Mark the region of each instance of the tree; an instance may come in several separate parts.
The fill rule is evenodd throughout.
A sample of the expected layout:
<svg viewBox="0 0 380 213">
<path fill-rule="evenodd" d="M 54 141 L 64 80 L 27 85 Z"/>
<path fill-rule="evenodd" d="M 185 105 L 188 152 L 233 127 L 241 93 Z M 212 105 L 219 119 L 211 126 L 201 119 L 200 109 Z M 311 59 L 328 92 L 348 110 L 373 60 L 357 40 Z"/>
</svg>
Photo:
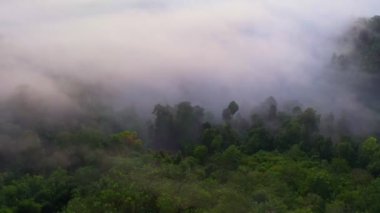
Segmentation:
<svg viewBox="0 0 380 213">
<path fill-rule="evenodd" d="M 206 146 L 202 145 L 199 145 L 195 147 L 193 153 L 194 157 L 196 157 L 200 162 L 204 162 L 204 161 L 207 156 L 208 152 L 208 148 Z"/>
<path fill-rule="evenodd" d="M 377 139 L 373 137 L 370 137 L 360 144 L 359 149 L 359 162 L 361 166 L 365 167 L 372 161 L 377 160 L 375 159 L 376 157 L 378 152 L 380 152 L 380 146 L 378 143 Z"/>
<path fill-rule="evenodd" d="M 266 118 L 268 121 L 272 121 L 276 119 L 277 115 L 277 102 L 274 97 L 271 96 L 267 98 L 264 103 L 264 107 L 266 108 Z"/>
<path fill-rule="evenodd" d="M 332 178 L 328 172 L 324 171 L 319 171 L 317 172 L 311 172 L 308 176 L 305 181 L 305 193 L 313 193 L 318 195 L 324 199 L 328 199 L 332 197 L 334 189 L 334 186 Z"/>
<path fill-rule="evenodd" d="M 230 103 L 226 109 L 224 109 L 222 114 L 223 120 L 227 123 L 229 123 L 231 121 L 232 117 L 239 109 L 239 108 L 238 104 L 234 101 L 230 102 Z"/>
<path fill-rule="evenodd" d="M 199 138 L 201 133 L 204 113 L 204 109 L 198 106 L 192 106 L 190 102 L 182 102 L 177 105 L 175 109 L 176 111 L 174 119 L 176 139 L 178 143 L 195 143 Z"/>
<path fill-rule="evenodd" d="M 346 138 L 341 141 L 335 144 L 334 151 L 335 152 L 334 155 L 338 157 L 346 160 L 349 164 L 349 165 L 354 166 L 355 162 L 356 164 L 357 155 L 356 157 L 357 152 L 356 151 L 356 147 L 352 140 L 348 139 L 350 138 Z"/>
<path fill-rule="evenodd" d="M 291 119 L 290 121 L 284 123 L 282 127 L 279 130 L 277 136 L 276 134 L 275 143 L 275 148 L 279 150 L 280 151 L 285 151 L 287 150 L 295 144 L 299 144 L 301 142 L 302 138 L 302 128 L 299 122 L 295 119 Z"/>
<path fill-rule="evenodd" d="M 228 169 L 235 169 L 238 167 L 243 156 L 243 155 L 239 149 L 234 145 L 230 145 L 222 154 L 220 160 L 223 166 Z"/>
<path fill-rule="evenodd" d="M 270 151 L 274 149 L 273 143 L 273 139 L 269 132 L 263 127 L 258 127 L 260 128 L 254 128 L 249 131 L 247 139 L 246 139 L 242 145 L 244 151 L 249 154 L 252 154 L 260 150 Z"/>
<path fill-rule="evenodd" d="M 298 119 L 303 128 L 304 133 L 306 137 L 308 137 L 315 133 L 319 131 L 320 115 L 319 116 L 313 108 L 307 108 L 303 113 L 298 116 Z"/>
<path fill-rule="evenodd" d="M 175 128 L 173 111 L 175 110 L 172 107 L 168 106 L 163 106 L 159 104 L 154 107 L 153 113 L 155 116 L 155 118 L 152 135 L 153 133 L 153 147 L 160 149 L 176 150 L 179 149 L 179 144 L 175 142 L 174 128 Z"/>
<path fill-rule="evenodd" d="M 302 134 L 301 143 L 301 148 L 305 151 L 310 152 L 312 149 L 314 140 L 318 135 L 319 131 L 319 127 L 320 117 L 313 108 L 307 108 L 306 110 L 297 117 L 297 119 L 301 126 L 301 136 Z"/>
<path fill-rule="evenodd" d="M 119 149 L 125 147 L 130 148 L 136 150 L 142 150 L 143 148 L 143 141 L 138 137 L 137 132 L 131 131 L 124 131 L 113 135 L 111 140 L 113 144 L 109 145 L 113 148 Z"/>
</svg>

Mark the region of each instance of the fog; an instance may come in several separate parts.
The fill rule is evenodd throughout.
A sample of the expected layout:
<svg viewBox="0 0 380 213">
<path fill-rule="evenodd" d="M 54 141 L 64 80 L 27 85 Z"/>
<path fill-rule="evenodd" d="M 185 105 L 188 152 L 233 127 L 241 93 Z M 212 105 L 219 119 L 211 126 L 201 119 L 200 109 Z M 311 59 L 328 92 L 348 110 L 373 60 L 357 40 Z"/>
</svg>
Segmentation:
<svg viewBox="0 0 380 213">
<path fill-rule="evenodd" d="M 42 110 L 53 113 L 80 109 L 78 94 L 84 91 L 116 108 L 132 105 L 144 112 L 151 112 L 155 103 L 171 104 L 186 100 L 218 112 L 231 100 L 236 100 L 241 106 L 241 110 L 249 111 L 252 106 L 258 104 L 268 96 L 274 96 L 278 101 L 297 100 L 306 105 L 312 106 L 323 112 L 361 112 L 361 118 L 366 121 L 373 116 L 370 110 L 357 101 L 357 97 L 344 85 L 337 83 L 329 66 L 333 53 L 346 50 L 337 41 L 357 17 L 370 17 L 380 10 L 380 3 L 374 0 L 300 1 L 293 0 L 279 1 L 208 0 L 204 1 L 158 0 L 112 0 L 108 1 L 92 0 L 1 0 L 0 5 L 0 100 L 6 102 L 20 94 L 44 106 Z"/>
</svg>

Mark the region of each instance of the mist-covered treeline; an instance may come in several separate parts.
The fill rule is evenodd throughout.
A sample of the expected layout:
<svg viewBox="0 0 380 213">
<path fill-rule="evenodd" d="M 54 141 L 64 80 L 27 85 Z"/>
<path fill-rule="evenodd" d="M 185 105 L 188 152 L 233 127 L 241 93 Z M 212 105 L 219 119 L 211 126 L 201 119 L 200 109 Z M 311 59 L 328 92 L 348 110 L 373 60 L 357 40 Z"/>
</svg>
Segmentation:
<svg viewBox="0 0 380 213">
<path fill-rule="evenodd" d="M 4 212 L 214 212 L 366 212 L 377 212 L 380 208 L 377 201 L 380 195 L 378 176 L 380 172 L 380 144 L 375 137 L 363 137 L 352 135 L 347 128 L 344 119 L 335 120 L 333 115 L 321 115 L 313 108 L 300 106 L 297 102 L 289 102 L 281 108 L 274 97 L 269 97 L 251 111 L 250 117 L 242 116 L 239 112 L 240 105 L 234 101 L 227 104 L 219 115 L 212 115 L 201 107 L 188 102 L 182 102 L 173 106 L 157 104 L 154 108 L 152 122 L 141 123 L 131 110 L 117 113 L 125 113 L 125 120 L 120 121 L 107 110 L 98 110 L 82 115 L 77 123 L 61 120 L 57 125 L 53 122 L 51 126 L 44 126 L 45 121 L 28 117 L 12 120 L 13 116 L 9 116 L 7 132 L 3 131 L 0 153 L 0 209 Z M 122 131 L 118 122 L 128 122 L 130 127 Z M 137 132 L 143 129 L 146 139 L 142 140 Z M 30 119 L 35 125 L 27 125 L 22 119 Z"/>
<path fill-rule="evenodd" d="M 241 13 L 231 12 L 228 4 L 207 3 L 216 6 L 211 12 L 196 4 L 190 6 L 162 2 L 155 5 L 132 3 L 128 4 L 132 9 L 111 15 L 92 1 L 82 1 L 83 8 L 97 8 L 94 14 L 80 15 L 69 10 L 68 3 L 50 3 L 50 7 L 61 6 L 63 11 L 56 15 L 46 11 L 30 23 L 42 21 L 34 31 L 27 27 L 29 21 L 9 18 L 0 24 L 4 29 L 4 37 L 0 38 L 0 212 L 245 212 L 380 212 L 380 141 L 380 111 L 378 98 L 380 70 L 380 20 L 378 16 L 360 19 L 344 27 L 298 18 L 306 15 L 297 8 L 287 8 L 295 14 L 290 15 L 272 3 L 250 3 L 238 0 L 235 9 Z M 344 30 L 329 41 L 316 39 L 332 36 L 321 31 L 329 28 Z M 99 12 L 101 23 L 115 24 L 112 29 L 91 26 Z M 14 17 L 3 8 L 18 6 L 17 3 L 2 3 L 0 17 Z M 163 29 L 156 29 L 155 20 L 166 24 Z M 26 17 L 34 14 L 30 9 L 22 7 Z M 142 29 L 135 22 L 141 19 L 147 27 Z M 258 18 L 266 21 L 252 23 L 245 20 Z M 191 19 L 194 12 L 200 17 L 195 23 Z M 69 23 L 64 17 L 67 11 L 71 11 Z M 225 17 L 226 24 L 218 24 L 221 17 Z M 178 24 L 175 20 L 180 17 L 184 25 Z M 303 3 L 307 9 L 315 4 Z M 123 3 L 114 0 L 113 7 Z M 55 18 L 47 22 L 45 16 Z M 105 36 L 108 29 L 112 37 Z"/>
<path fill-rule="evenodd" d="M 342 73 L 341 81 L 345 81 L 346 87 L 350 92 L 354 92 L 358 99 L 368 107 L 378 112 L 379 108 L 378 95 L 379 87 L 378 83 L 379 79 L 380 55 L 380 50 L 379 46 L 380 42 L 380 27 L 379 29 L 380 20 L 380 16 L 375 16 L 369 19 L 365 19 L 363 18 L 356 21 L 353 26 L 348 29 L 346 33 L 342 37 L 340 43 L 342 47 L 342 51 L 333 56 L 334 67 Z"/>
</svg>

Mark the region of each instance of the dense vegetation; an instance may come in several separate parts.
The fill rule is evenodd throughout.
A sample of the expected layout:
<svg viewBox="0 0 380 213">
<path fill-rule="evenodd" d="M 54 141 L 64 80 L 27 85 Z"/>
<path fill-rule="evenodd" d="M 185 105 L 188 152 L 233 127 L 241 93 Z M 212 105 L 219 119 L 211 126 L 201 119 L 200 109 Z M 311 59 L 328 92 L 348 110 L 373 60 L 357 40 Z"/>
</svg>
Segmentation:
<svg viewBox="0 0 380 213">
<path fill-rule="evenodd" d="M 85 111 L 64 114 L 57 118 L 35 105 L 24 90 L 0 105 L 0 212 L 186 212 L 380 212 L 380 143 L 375 134 L 365 137 L 351 134 L 349 123 L 344 117 L 337 119 L 332 115 L 321 115 L 312 108 L 305 108 L 293 103 L 280 108 L 273 96 L 269 98 L 247 116 L 240 112 L 238 103 L 231 101 L 215 119 L 204 109 L 189 102 L 182 102 L 174 106 L 157 104 L 154 108 L 152 121 L 145 124 L 130 111 L 114 111 L 96 102 L 93 96 L 79 95 L 78 100 Z M 377 17 L 364 21 L 351 37 L 357 45 L 348 54 L 337 56 L 333 59 L 340 64 L 340 68 L 345 70 L 352 66 L 359 67 L 375 79 L 379 69 L 378 56 L 380 40 L 380 19 Z M 350 64 L 354 57 L 361 59 L 354 65 Z"/>
<path fill-rule="evenodd" d="M 204 122 L 204 110 L 187 102 L 182 102 L 174 107 L 157 105 L 154 110 L 155 119 L 150 128 L 151 145 L 145 145 L 134 131 L 126 131 L 110 134 L 98 127 L 85 126 L 69 131 L 53 131 L 48 135 L 38 134 L 38 130 L 26 131 L 8 147 L 2 147 L 0 155 L 1 165 L 0 212 L 212 212 L 374 212 L 380 211 L 380 181 L 380 144 L 376 138 L 370 137 L 363 139 L 350 137 L 338 132 L 321 134 L 321 118 L 313 108 L 303 110 L 298 105 L 289 111 L 278 111 L 276 101 L 269 97 L 248 121 L 238 115 L 239 105 L 232 101 L 222 113 L 223 122 L 219 123 Z M 330 128 L 334 130 L 334 123 L 340 122 L 332 122 Z M 156 152 L 148 147 L 157 147 Z"/>
</svg>

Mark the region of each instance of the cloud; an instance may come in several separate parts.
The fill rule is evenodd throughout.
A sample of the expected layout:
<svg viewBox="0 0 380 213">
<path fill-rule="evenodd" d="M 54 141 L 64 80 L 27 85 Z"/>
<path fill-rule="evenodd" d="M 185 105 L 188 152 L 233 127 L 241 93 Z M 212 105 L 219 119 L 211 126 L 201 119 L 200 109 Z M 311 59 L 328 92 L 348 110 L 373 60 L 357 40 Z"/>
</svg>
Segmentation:
<svg viewBox="0 0 380 213">
<path fill-rule="evenodd" d="M 13 90 L 21 85 L 28 85 L 38 91 L 58 94 L 46 96 L 47 99 L 62 99 L 61 88 L 51 76 L 63 76 L 76 79 L 85 83 L 102 85 L 118 97 L 114 102 L 153 104 L 157 102 L 176 102 L 182 100 L 189 100 L 215 109 L 232 99 L 249 104 L 256 103 L 268 96 L 273 95 L 281 99 L 297 99 L 326 106 L 331 99 L 320 86 L 325 68 L 334 50 L 334 38 L 341 33 L 354 18 L 361 16 L 371 16 L 380 9 L 380 4 L 370 0 L 362 1 L 298 1 L 294 0 L 280 1 L 211 0 L 201 1 L 147 0 L 131 0 L 127 1 L 115 0 L 106 1 L 94 0 L 41 0 L 37 1 L 15 0 L 1 0 L 0 5 L 0 84 L 3 98 L 12 93 Z"/>
</svg>

